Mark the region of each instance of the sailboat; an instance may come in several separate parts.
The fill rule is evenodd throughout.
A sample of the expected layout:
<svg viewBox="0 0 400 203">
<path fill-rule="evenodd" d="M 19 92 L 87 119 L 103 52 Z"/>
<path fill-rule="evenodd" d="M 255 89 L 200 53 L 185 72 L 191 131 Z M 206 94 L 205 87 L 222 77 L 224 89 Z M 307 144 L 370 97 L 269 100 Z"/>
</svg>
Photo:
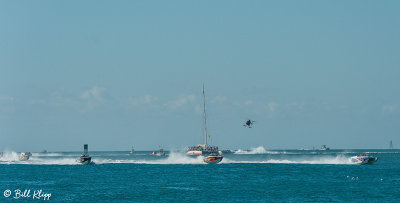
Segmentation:
<svg viewBox="0 0 400 203">
<path fill-rule="evenodd" d="M 205 98 L 204 83 L 203 86 L 203 112 L 204 138 L 204 144 L 199 144 L 196 146 L 188 147 L 187 155 L 201 155 L 218 154 L 222 154 L 222 152 L 218 150 L 218 146 L 214 146 L 208 145 L 207 140 L 207 136 L 209 136 L 207 132 L 207 124 L 206 115 L 205 102 Z"/>
<path fill-rule="evenodd" d="M 389 149 L 393 149 L 393 145 L 392 140 L 390 142 Z"/>
<path fill-rule="evenodd" d="M 130 152 L 130 154 L 134 154 L 134 150 L 133 145 Z"/>
</svg>

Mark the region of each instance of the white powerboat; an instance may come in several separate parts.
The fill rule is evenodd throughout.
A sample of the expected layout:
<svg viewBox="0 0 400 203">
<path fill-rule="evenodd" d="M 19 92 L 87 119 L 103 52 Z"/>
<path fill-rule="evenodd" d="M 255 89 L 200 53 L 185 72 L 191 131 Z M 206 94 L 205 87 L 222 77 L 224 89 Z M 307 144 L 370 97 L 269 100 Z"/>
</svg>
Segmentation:
<svg viewBox="0 0 400 203">
<path fill-rule="evenodd" d="M 322 145 L 320 149 L 321 150 L 325 151 L 326 150 L 330 150 L 330 148 L 325 145 Z"/>
<path fill-rule="evenodd" d="M 157 151 L 153 151 L 152 154 L 152 155 L 159 156 L 164 156 L 165 154 L 165 153 L 162 148 L 160 148 L 158 154 Z"/>
<path fill-rule="evenodd" d="M 21 161 L 25 161 L 29 159 L 32 154 L 29 152 L 24 152 L 26 153 L 21 153 L 19 157 L 20 162 Z"/>
<path fill-rule="evenodd" d="M 83 165 L 87 165 L 91 163 L 92 163 L 91 160 L 91 158 L 88 153 L 88 144 L 84 144 L 84 152 L 76 161 L 81 164 Z"/>
<path fill-rule="evenodd" d="M 376 162 L 377 162 L 378 158 L 377 157 L 369 156 L 366 154 L 364 156 L 360 155 L 354 156 L 350 158 L 351 162 L 357 164 L 372 164 Z"/>
</svg>

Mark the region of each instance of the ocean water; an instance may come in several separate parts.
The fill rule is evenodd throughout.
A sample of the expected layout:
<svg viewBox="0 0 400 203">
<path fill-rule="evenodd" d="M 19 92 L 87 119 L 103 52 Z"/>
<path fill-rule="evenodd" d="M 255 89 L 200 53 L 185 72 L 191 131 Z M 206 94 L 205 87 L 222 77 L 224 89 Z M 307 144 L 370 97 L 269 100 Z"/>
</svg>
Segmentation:
<svg viewBox="0 0 400 203">
<path fill-rule="evenodd" d="M 201 157 L 190 157 L 181 152 L 167 152 L 166 156 L 152 156 L 150 151 L 139 151 L 132 155 L 128 151 L 106 152 L 89 152 L 95 164 L 91 165 L 77 165 L 75 159 L 81 154 L 77 152 L 62 152 L 36 153 L 27 161 L 17 161 L 19 152 L 6 152 L 0 160 L 0 202 L 37 202 L 41 201 L 66 202 L 219 202 L 400 202 L 400 150 L 331 150 L 327 151 L 299 150 L 265 150 L 262 146 L 248 151 L 240 150 L 233 154 L 225 154 L 223 160 L 220 164 L 212 165 L 204 164 Z M 378 162 L 372 165 L 355 165 L 350 162 L 348 158 L 360 153 L 379 157 Z"/>
</svg>

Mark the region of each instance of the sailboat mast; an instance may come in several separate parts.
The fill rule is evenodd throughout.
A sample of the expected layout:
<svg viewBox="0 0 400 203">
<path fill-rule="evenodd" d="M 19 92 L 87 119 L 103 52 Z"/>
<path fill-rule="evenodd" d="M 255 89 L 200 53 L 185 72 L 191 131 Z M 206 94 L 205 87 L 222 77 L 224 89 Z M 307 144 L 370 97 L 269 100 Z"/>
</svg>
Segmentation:
<svg viewBox="0 0 400 203">
<path fill-rule="evenodd" d="M 205 95 L 204 86 L 204 82 L 203 84 L 203 113 L 204 125 L 204 129 L 205 143 L 204 141 L 205 145 L 205 148 L 207 148 L 207 131 L 206 120 L 206 116 L 205 101 Z"/>
</svg>

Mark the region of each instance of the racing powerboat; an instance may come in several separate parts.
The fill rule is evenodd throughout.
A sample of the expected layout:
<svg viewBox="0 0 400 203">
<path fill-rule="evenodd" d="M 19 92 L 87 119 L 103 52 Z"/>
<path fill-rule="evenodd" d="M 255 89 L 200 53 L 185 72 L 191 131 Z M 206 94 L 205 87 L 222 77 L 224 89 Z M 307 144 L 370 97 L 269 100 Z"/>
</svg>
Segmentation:
<svg viewBox="0 0 400 203">
<path fill-rule="evenodd" d="M 325 151 L 326 150 L 330 150 L 330 148 L 325 145 L 322 145 L 320 149 L 321 150 Z"/>
<path fill-rule="evenodd" d="M 165 154 L 165 153 L 162 148 L 160 148 L 158 154 L 157 151 L 153 151 L 152 154 L 152 155 L 159 156 L 164 156 Z"/>
<path fill-rule="evenodd" d="M 21 161 L 25 161 L 29 159 L 32 154 L 30 153 L 32 152 L 23 152 L 25 153 L 21 153 L 19 157 L 20 162 Z"/>
<path fill-rule="evenodd" d="M 366 154 L 362 155 L 359 154 L 359 155 L 351 157 L 350 159 L 352 163 L 359 164 L 375 164 L 373 163 L 377 162 L 378 158 L 376 157 L 370 156 Z"/>
<path fill-rule="evenodd" d="M 91 158 L 88 153 L 88 144 L 84 144 L 84 152 L 76 161 L 79 163 L 83 165 L 87 165 L 91 163 Z"/>
<path fill-rule="evenodd" d="M 208 164 L 216 164 L 222 161 L 223 157 L 219 155 L 212 153 L 211 154 L 204 158 L 203 161 Z"/>
</svg>

